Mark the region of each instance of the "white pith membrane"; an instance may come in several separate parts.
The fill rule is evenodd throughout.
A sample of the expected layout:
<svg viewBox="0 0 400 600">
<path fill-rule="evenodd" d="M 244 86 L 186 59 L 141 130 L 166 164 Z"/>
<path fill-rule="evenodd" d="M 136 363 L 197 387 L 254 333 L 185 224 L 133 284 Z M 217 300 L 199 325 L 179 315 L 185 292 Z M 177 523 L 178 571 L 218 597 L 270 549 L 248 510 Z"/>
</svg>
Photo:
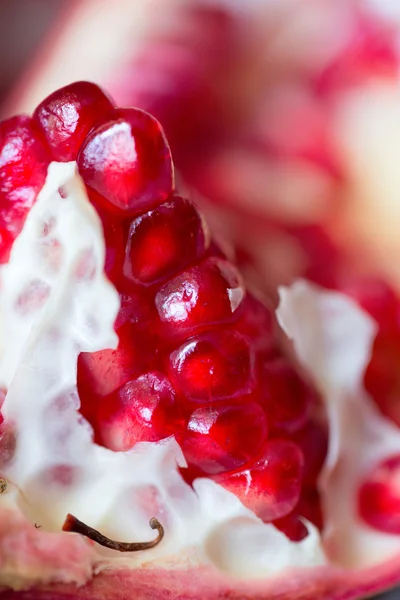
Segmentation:
<svg viewBox="0 0 400 600">
<path fill-rule="evenodd" d="M 233 495 L 209 479 L 198 479 L 192 488 L 185 484 L 176 467 L 185 463 L 179 447 L 173 438 L 157 443 L 140 443 L 129 453 L 115 453 L 92 443 L 90 426 L 78 415 L 79 401 L 76 389 L 76 362 L 78 353 L 115 346 L 117 340 L 112 326 L 118 310 L 118 295 L 103 274 L 104 244 L 99 218 L 90 204 L 74 163 L 51 163 L 46 183 L 12 249 L 10 262 L 0 271 L 0 385 L 9 389 L 2 410 L 6 422 L 0 441 L 0 475 L 9 481 L 8 490 L 0 496 L 0 584 L 19 588 L 30 584 L 57 580 L 84 583 L 93 573 L 112 566 L 162 566 L 180 568 L 196 564 L 209 564 L 237 578 L 268 578 L 296 567 L 305 568 L 326 564 L 327 558 L 344 567 L 362 568 L 385 561 L 400 551 L 400 537 L 381 534 L 363 525 L 356 517 L 355 500 L 359 482 L 384 458 L 400 452 L 400 431 L 380 416 L 362 389 L 362 372 L 368 360 L 375 331 L 373 323 L 350 300 L 339 294 L 325 292 L 302 281 L 283 291 L 279 319 L 326 399 L 331 431 L 331 445 L 321 487 L 327 526 L 322 536 L 309 524 L 309 536 L 299 543 L 291 542 L 273 526 L 264 524 Z M 146 541 L 156 537 L 147 522 L 155 515 L 165 527 L 165 539 L 152 550 L 126 555 L 109 551 L 74 534 L 61 533 L 61 526 L 68 511 L 114 539 L 125 541 Z M 41 545 L 58 549 L 56 564 L 40 558 Z M 19 546 L 10 552 L 10 542 L 23 539 L 28 551 Z M 29 563 L 36 551 L 40 559 L 32 567 Z M 15 433 L 15 452 L 10 440 Z"/>
</svg>

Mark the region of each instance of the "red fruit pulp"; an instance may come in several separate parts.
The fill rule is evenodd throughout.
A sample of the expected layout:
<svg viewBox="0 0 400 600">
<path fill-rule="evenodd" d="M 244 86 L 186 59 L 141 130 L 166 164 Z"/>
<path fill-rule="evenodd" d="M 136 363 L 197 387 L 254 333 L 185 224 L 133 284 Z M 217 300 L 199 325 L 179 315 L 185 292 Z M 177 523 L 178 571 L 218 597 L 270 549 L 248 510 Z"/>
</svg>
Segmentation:
<svg viewBox="0 0 400 600">
<path fill-rule="evenodd" d="M 244 285 L 236 268 L 227 261 L 212 257 L 203 261 L 171 279 L 156 293 L 155 302 L 158 314 L 166 332 L 174 337 L 185 335 L 192 335 L 222 323 L 228 323 L 233 320 L 237 319 L 245 292 Z"/>
<path fill-rule="evenodd" d="M 248 402 L 241 405 L 232 405 L 214 404 L 198 408 L 190 415 L 185 432 L 178 436 L 185 456 L 190 466 L 195 467 L 204 474 L 215 474 L 233 470 L 244 464 L 256 454 L 267 438 L 267 421 L 262 409 L 258 404 Z M 246 487 L 246 482 L 241 483 Z"/>
<path fill-rule="evenodd" d="M 228 400 L 251 392 L 255 386 L 253 363 L 253 354 L 248 340 L 240 334 L 229 331 L 215 331 L 191 338 L 185 343 L 171 353 L 170 357 L 169 374 L 171 379 L 176 387 L 188 401 L 203 403 L 211 402 L 215 400 Z"/>
<path fill-rule="evenodd" d="M 291 515 L 288 523 L 296 523 L 299 515 L 297 507 L 303 488 L 303 474 L 307 469 L 300 446 L 291 436 L 306 429 L 315 399 L 312 391 L 285 358 L 274 335 L 274 319 L 270 309 L 246 291 L 238 270 L 209 239 L 201 216 L 191 202 L 177 195 L 173 187 L 173 171 L 170 151 L 160 124 L 150 115 L 139 109 L 113 109 L 109 99 L 95 85 L 79 82 L 56 92 L 42 102 L 35 112 L 35 121 L 22 121 L 31 131 L 41 126 L 45 148 L 32 168 L 31 205 L 43 183 L 49 158 L 65 161 L 77 157 L 79 171 L 88 189 L 88 195 L 102 220 L 106 250 L 105 270 L 120 294 L 121 304 L 115 326 L 119 339 L 118 348 L 80 354 L 78 362 L 78 387 L 81 403 L 81 412 L 94 428 L 95 441 L 115 451 L 127 451 L 140 441 L 157 441 L 174 434 L 179 442 L 189 466 L 187 478 L 199 473 L 218 478 L 219 483 L 231 489 L 267 522 Z M 13 155 L 6 155 L 3 168 L 10 189 L 20 186 L 20 173 L 12 174 Z M 21 137 L 19 121 L 15 121 L 16 130 L 7 132 L 11 139 Z M 318 445 L 319 467 L 327 449 Z"/>
<path fill-rule="evenodd" d="M 117 110 L 112 120 L 106 120 L 88 135 L 81 146 L 78 157 L 79 169 L 84 181 L 107 199 L 107 207 L 130 214 L 138 214 L 166 199 L 173 189 L 173 172 L 170 151 L 162 129 L 157 120 L 147 113 L 138 109 L 126 109 Z"/>
<path fill-rule="evenodd" d="M 192 203 L 178 196 L 173 196 L 170 201 L 161 204 L 155 209 L 147 212 L 139 216 L 130 223 L 124 268 L 124 276 L 136 283 L 149 285 L 157 283 L 174 274 L 188 264 L 192 263 L 202 256 L 208 244 L 208 236 L 198 212 Z"/>
<path fill-rule="evenodd" d="M 359 514 L 372 528 L 392 534 L 400 534 L 400 456 L 394 456 L 379 464 L 372 472 L 367 479 L 361 486 L 358 493 L 358 500 Z"/>
<path fill-rule="evenodd" d="M 304 458 L 300 448 L 293 442 L 281 439 L 274 439 L 265 444 L 259 456 L 240 470 L 222 475 L 217 481 L 233 492 L 264 521 L 273 521 L 291 513 L 297 504 L 300 496 Z"/>
<path fill-rule="evenodd" d="M 130 381 L 99 401 L 99 407 L 96 417 L 97 430 L 102 444 L 111 449 L 117 451 L 130 450 L 138 441 L 156 441 L 174 433 L 174 425 L 175 393 L 168 380 L 164 375 L 156 373 L 148 373 Z"/>
<path fill-rule="evenodd" d="M 7 262 L 12 244 L 21 230 L 26 217 L 45 181 L 48 165 L 51 159 L 51 155 L 41 132 L 34 120 L 26 116 L 17 116 L 0 123 L 0 262 Z"/>
<path fill-rule="evenodd" d="M 104 119 L 105 115 L 113 111 L 113 104 L 98 86 L 89 82 L 82 81 L 73 83 L 55 92 L 45 99 L 35 110 L 33 117 L 40 127 L 51 149 L 53 159 L 62 162 L 76 160 L 78 152 L 85 138 L 98 119 Z"/>
</svg>

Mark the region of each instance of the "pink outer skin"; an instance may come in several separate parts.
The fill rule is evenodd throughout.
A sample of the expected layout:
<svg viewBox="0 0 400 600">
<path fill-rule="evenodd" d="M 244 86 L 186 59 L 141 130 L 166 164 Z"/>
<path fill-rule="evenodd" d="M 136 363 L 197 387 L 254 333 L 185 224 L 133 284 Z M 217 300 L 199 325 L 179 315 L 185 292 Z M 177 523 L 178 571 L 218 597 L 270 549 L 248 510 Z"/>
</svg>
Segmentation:
<svg viewBox="0 0 400 600">
<path fill-rule="evenodd" d="M 223 575 L 212 567 L 195 568 L 184 570 L 170 570 L 145 567 L 132 570 L 122 569 L 104 571 L 81 588 L 71 584 L 58 584 L 22 591 L 3 590 L 0 594 L 0 600 L 168 600 L 357 600 L 389 588 L 400 581 L 399 556 L 387 563 L 367 570 L 347 571 L 331 567 L 323 567 L 307 570 L 292 572 L 290 578 L 286 575 L 274 579 L 253 581 L 234 580 Z"/>
</svg>

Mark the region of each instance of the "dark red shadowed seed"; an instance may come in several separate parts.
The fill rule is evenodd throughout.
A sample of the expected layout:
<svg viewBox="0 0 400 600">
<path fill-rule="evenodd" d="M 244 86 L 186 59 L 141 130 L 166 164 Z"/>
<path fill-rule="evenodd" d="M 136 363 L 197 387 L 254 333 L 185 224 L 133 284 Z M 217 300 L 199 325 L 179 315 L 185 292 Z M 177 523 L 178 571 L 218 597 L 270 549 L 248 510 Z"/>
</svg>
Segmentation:
<svg viewBox="0 0 400 600">
<path fill-rule="evenodd" d="M 379 330 L 375 339 L 373 349 L 372 356 L 365 373 L 364 380 L 365 387 L 367 391 L 372 397 L 383 414 L 400 426 L 400 405 L 399 400 L 400 382 L 400 378 L 398 366 L 400 359 L 400 330 L 393 327 L 390 331 Z"/>
<path fill-rule="evenodd" d="M 112 102 L 98 86 L 86 81 L 79 81 L 66 86 L 54 92 L 39 104 L 33 114 L 33 118 L 41 128 L 50 148 L 54 160 L 64 162 L 76 160 L 80 148 L 85 138 L 94 125 L 109 118 L 114 108 Z"/>
<path fill-rule="evenodd" d="M 400 379 L 398 369 L 400 358 L 400 299 L 394 290 L 384 281 L 377 279 L 370 278 L 365 281 L 352 281 L 344 287 L 344 291 L 355 298 L 360 305 L 372 316 L 380 327 L 374 342 L 372 356 L 365 373 L 364 380 L 365 388 L 371 395 L 383 414 L 391 419 L 400 427 L 400 405 L 398 401 L 400 386 Z"/>
<path fill-rule="evenodd" d="M 236 469 L 244 464 L 256 454 L 266 440 L 268 432 L 266 418 L 260 406 L 254 403 L 239 405 L 227 405 L 219 404 L 196 409 L 190 416 L 187 423 L 186 431 L 178 438 L 189 467 L 195 467 L 205 474 L 214 475 Z"/>
<path fill-rule="evenodd" d="M 135 290 L 131 290 L 129 294 L 120 293 L 120 308 L 115 323 L 115 329 L 117 330 L 126 323 L 136 324 L 139 331 L 145 333 L 148 338 L 150 336 L 156 319 L 156 314 L 153 305 L 153 297 L 151 293 L 148 294 L 143 292 L 143 289 L 139 289 Z"/>
<path fill-rule="evenodd" d="M 124 268 L 124 276 L 137 283 L 146 284 L 152 284 L 173 275 L 187 265 L 193 263 L 203 256 L 209 242 L 209 235 L 202 218 L 192 203 L 178 196 L 172 196 L 168 201 L 162 204 L 155 209 L 141 215 L 132 221 L 129 229 Z"/>
<path fill-rule="evenodd" d="M 117 330 L 119 341 L 117 349 L 106 349 L 91 353 L 84 352 L 79 355 L 78 362 L 78 389 L 80 395 L 86 389 L 96 396 L 107 396 L 118 388 L 143 372 L 145 368 L 145 357 L 144 346 L 137 327 L 134 324 L 127 322 Z"/>
<path fill-rule="evenodd" d="M 303 481 L 305 486 L 312 488 L 316 486 L 318 478 L 325 460 L 328 448 L 328 430 L 326 425 L 310 419 L 308 423 L 300 430 L 290 435 L 290 439 L 300 447 L 303 453 L 305 460 L 303 475 Z"/>
<path fill-rule="evenodd" d="M 12 244 L 22 228 L 28 212 L 34 203 L 46 179 L 48 166 L 51 159 L 50 154 L 42 135 L 34 121 L 26 116 L 16 116 L 0 123 L 0 263 L 8 260 Z"/>
<path fill-rule="evenodd" d="M 298 502 L 301 490 L 304 458 L 300 448 L 294 443 L 284 439 L 275 439 L 267 442 L 259 456 L 254 461 L 235 473 L 227 474 L 217 478 L 218 482 L 241 499 L 244 504 L 256 513 L 258 517 L 267 522 L 282 518 L 293 510 Z"/>
<path fill-rule="evenodd" d="M 96 128 L 89 133 L 80 150 L 77 161 L 80 173 L 86 184 L 94 189 L 106 199 L 105 208 L 110 211 L 122 212 L 128 215 L 134 215 L 155 207 L 169 196 L 173 188 L 173 168 L 170 150 L 162 128 L 158 121 L 144 111 L 134 108 L 116 109 L 113 119 Z"/>
<path fill-rule="evenodd" d="M 167 335 L 174 337 L 189 336 L 218 325 L 231 322 L 240 316 L 240 308 L 245 295 L 244 283 L 237 269 L 232 263 L 214 257 L 210 257 L 193 267 L 184 271 L 166 283 L 156 294 L 155 303 L 163 328 Z"/>
<path fill-rule="evenodd" d="M 115 284 L 121 279 L 121 272 L 124 259 L 125 250 L 124 245 L 124 231 L 121 222 L 105 211 L 103 207 L 105 200 L 100 198 L 98 193 L 88 187 L 87 189 L 90 200 L 101 220 L 103 230 L 106 252 L 104 270 L 109 279 Z"/>
<path fill-rule="evenodd" d="M 223 330 L 205 333 L 190 339 L 172 352 L 169 358 L 169 377 L 175 389 L 179 390 L 184 397 L 185 402 L 205 403 L 217 400 L 229 399 L 251 392 L 254 386 L 254 375 L 253 354 L 247 339 L 236 332 Z"/>
<path fill-rule="evenodd" d="M 273 521 L 274 526 L 284 533 L 290 540 L 296 542 L 300 542 L 308 536 L 308 531 L 306 526 L 301 520 L 298 514 L 294 512 L 280 519 Z"/>
<path fill-rule="evenodd" d="M 310 389 L 301 379 L 284 357 L 280 357 L 269 361 L 264 361 L 261 366 L 260 381 L 261 390 L 260 393 L 260 402 L 265 409 L 274 428 L 278 430 L 290 433 L 299 429 L 305 425 L 309 416 L 309 410 L 312 398 Z"/>
<path fill-rule="evenodd" d="M 321 499 L 319 491 L 315 488 L 303 486 L 298 504 L 296 507 L 295 512 L 313 524 L 321 531 L 322 531 L 324 525 L 324 521 L 321 504 Z M 305 467 L 306 469 L 306 462 Z"/>
<path fill-rule="evenodd" d="M 163 374 L 153 372 L 141 376 L 134 380 L 127 383 L 110 395 L 103 398 L 100 404 L 97 416 L 99 436 L 103 445 L 115 451 L 126 451 L 130 449 L 137 443 L 142 441 L 155 442 L 176 433 L 177 425 L 177 411 L 175 403 L 175 394 L 167 378 Z"/>
<path fill-rule="evenodd" d="M 359 489 L 358 498 L 358 509 L 360 517 L 372 528 L 391 534 L 400 534 L 400 490 L 398 485 L 400 474 L 400 456 L 393 456 L 377 465 L 362 484 Z"/>
<path fill-rule="evenodd" d="M 272 354 L 275 350 L 276 345 L 274 332 L 276 324 L 273 309 L 267 302 L 263 302 L 254 297 L 251 293 L 247 293 L 243 301 L 243 305 L 239 319 L 235 324 L 236 331 L 244 334 L 251 339 L 253 348 L 258 351 L 262 351 L 265 356 Z"/>
</svg>

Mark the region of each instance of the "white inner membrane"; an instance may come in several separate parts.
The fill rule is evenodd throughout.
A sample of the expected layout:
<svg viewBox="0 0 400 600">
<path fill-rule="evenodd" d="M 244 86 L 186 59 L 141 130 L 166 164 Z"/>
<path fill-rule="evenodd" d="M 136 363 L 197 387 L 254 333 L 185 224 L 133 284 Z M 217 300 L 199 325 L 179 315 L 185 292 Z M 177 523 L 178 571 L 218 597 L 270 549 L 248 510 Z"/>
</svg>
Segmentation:
<svg viewBox="0 0 400 600">
<path fill-rule="evenodd" d="M 109 566 L 155 564 L 173 567 L 196 563 L 209 564 L 236 577 L 264 578 L 293 567 L 312 567 L 326 564 L 328 558 L 347 567 L 361 567 L 383 561 L 400 550 L 400 537 L 374 532 L 357 520 L 354 498 L 361 478 L 382 459 L 400 451 L 400 431 L 378 415 L 362 388 L 362 374 L 368 360 L 375 331 L 374 324 L 354 303 L 340 294 L 325 292 L 302 281 L 282 291 L 278 318 L 327 403 L 331 432 L 329 455 L 320 483 L 327 526 L 322 536 L 308 523 L 309 535 L 300 543 L 291 542 L 273 526 L 264 524 L 233 495 L 209 479 L 196 479 L 193 489 L 184 482 L 176 465 L 186 466 L 181 450 L 173 437 L 158 443 L 138 443 L 130 452 L 116 453 L 92 443 L 92 429 L 79 413 L 79 399 L 76 387 L 77 354 L 117 346 L 113 325 L 119 306 L 118 294 L 103 273 L 105 249 L 100 220 L 89 201 L 74 163 L 51 163 L 45 184 L 12 250 L 10 262 L 0 270 L 0 385 L 8 390 L 2 409 L 6 438 L 16 440 L 4 450 L 5 434 L 0 435 L 0 475 L 9 481 L 8 491 L 0 495 L 0 513 L 7 506 L 22 515 L 21 527 L 33 528 L 38 522 L 42 532 L 54 532 L 65 550 L 76 535 L 60 532 L 67 512 L 109 536 L 122 541 L 148 541 L 156 535 L 148 526 L 149 519 L 156 516 L 166 529 L 163 541 L 153 549 L 124 556 L 81 539 L 90 550 L 90 562 L 94 572 Z M 0 578 L 19 587 L 24 577 L 24 567 L 13 562 L 2 566 Z"/>
</svg>

